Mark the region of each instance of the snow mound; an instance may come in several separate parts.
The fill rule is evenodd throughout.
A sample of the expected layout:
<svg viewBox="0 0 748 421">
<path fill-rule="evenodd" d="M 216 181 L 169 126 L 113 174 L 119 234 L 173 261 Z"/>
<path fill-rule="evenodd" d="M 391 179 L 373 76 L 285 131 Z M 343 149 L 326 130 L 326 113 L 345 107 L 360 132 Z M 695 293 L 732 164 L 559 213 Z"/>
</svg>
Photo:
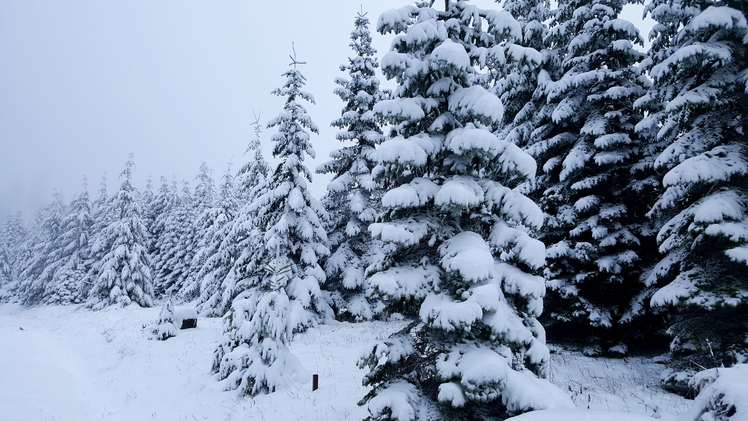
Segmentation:
<svg viewBox="0 0 748 421">
<path fill-rule="evenodd" d="M 729 368 L 716 368 L 702 371 L 696 374 L 691 381 L 691 385 L 700 391 L 694 402 L 693 408 L 684 415 L 683 419 L 702 421 L 720 421 L 724 420 L 739 421 L 748 420 L 748 383 L 746 379 L 748 375 L 748 364 L 739 364 Z"/>
</svg>

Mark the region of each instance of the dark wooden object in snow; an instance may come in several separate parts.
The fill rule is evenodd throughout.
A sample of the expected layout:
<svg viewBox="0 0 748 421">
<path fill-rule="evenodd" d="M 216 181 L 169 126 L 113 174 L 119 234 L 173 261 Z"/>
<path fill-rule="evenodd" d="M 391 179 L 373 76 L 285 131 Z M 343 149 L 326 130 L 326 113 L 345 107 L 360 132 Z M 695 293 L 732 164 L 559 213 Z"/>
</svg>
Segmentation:
<svg viewBox="0 0 748 421">
<path fill-rule="evenodd" d="M 197 319 L 195 318 L 186 318 L 188 319 L 183 319 L 182 322 L 180 329 L 184 329 L 195 328 L 197 327 Z"/>
<path fill-rule="evenodd" d="M 179 326 L 180 330 L 181 329 L 197 328 L 197 313 L 195 309 L 191 307 L 182 307 L 175 310 L 174 315 L 175 326 Z"/>
</svg>

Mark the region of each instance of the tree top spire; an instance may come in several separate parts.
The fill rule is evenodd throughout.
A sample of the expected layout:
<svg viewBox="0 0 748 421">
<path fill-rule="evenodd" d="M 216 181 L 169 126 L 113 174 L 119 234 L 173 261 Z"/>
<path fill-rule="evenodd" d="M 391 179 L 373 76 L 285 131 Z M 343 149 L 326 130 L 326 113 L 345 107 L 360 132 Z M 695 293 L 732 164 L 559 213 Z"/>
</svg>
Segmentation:
<svg viewBox="0 0 748 421">
<path fill-rule="evenodd" d="M 297 60 L 295 48 L 295 43 L 292 43 L 293 56 L 289 54 L 289 58 L 293 61 L 289 64 L 289 66 L 293 66 L 295 69 L 297 65 L 299 65 L 307 64 L 307 62 L 302 62 Z"/>
</svg>

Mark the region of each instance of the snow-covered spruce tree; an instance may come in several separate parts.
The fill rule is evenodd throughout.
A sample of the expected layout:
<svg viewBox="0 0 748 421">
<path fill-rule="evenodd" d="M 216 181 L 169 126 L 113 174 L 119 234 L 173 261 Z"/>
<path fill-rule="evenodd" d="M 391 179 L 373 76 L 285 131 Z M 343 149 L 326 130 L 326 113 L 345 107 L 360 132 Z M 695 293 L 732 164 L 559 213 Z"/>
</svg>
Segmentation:
<svg viewBox="0 0 748 421">
<path fill-rule="evenodd" d="M 55 191 L 53 195 L 53 201 L 39 212 L 35 226 L 37 231 L 32 239 L 33 245 L 28 249 L 32 252 L 25 261 L 20 276 L 19 300 L 26 305 L 32 305 L 39 304 L 43 301 L 45 288 L 52 278 L 56 269 L 62 252 L 62 245 L 60 241 L 62 222 L 66 212 L 66 206 L 61 193 Z"/>
<path fill-rule="evenodd" d="M 152 271 L 154 282 L 154 291 L 157 296 L 163 296 L 181 275 L 180 266 L 180 257 L 184 251 L 182 242 L 185 224 L 191 223 L 190 216 L 192 196 L 188 186 L 184 180 L 180 196 L 177 179 L 174 178 L 168 189 L 167 205 L 156 219 L 154 229 L 159 233 L 152 243 L 155 253 L 150 256 L 152 264 Z"/>
<path fill-rule="evenodd" d="M 154 265 L 156 275 L 155 288 L 156 294 L 160 296 L 167 295 L 176 297 L 184 285 L 191 282 L 192 275 L 192 261 L 194 257 L 198 233 L 195 221 L 205 207 L 192 192 L 187 181 L 182 181 L 182 191 L 171 211 L 164 222 L 164 231 L 159 242 L 159 258 L 158 263 Z M 196 194 L 200 191 L 196 189 Z"/>
<path fill-rule="evenodd" d="M 213 228 L 216 223 L 217 212 L 214 212 L 217 198 L 214 181 L 212 175 L 213 170 L 208 167 L 207 163 L 203 162 L 200 167 L 194 194 L 194 209 L 193 213 L 195 220 L 188 223 L 187 239 L 192 245 L 192 249 L 188 257 L 189 261 L 185 262 L 188 266 L 184 279 L 175 294 L 184 301 L 192 301 L 200 296 L 200 279 L 197 275 L 205 262 L 206 255 L 204 251 L 213 234 Z"/>
<path fill-rule="evenodd" d="M 257 191 L 267 179 L 271 170 L 270 166 L 264 158 L 262 152 L 261 138 L 262 132 L 262 125 L 260 122 L 260 114 L 255 113 L 253 125 L 254 136 L 248 145 L 244 155 L 252 156 L 239 170 L 236 175 L 237 193 L 238 200 L 243 204 L 249 204 L 254 200 L 257 195 Z"/>
<path fill-rule="evenodd" d="M 548 248 L 548 263 L 545 272 L 549 293 L 546 302 L 546 326 L 550 336 L 557 340 L 583 344 L 587 353 L 597 354 L 604 352 L 621 355 L 641 343 L 645 334 L 651 342 L 651 331 L 657 330 L 656 319 L 647 310 L 646 301 L 653 291 L 643 280 L 646 267 L 654 265 L 655 243 L 647 218 L 647 200 L 653 197 L 655 180 L 647 170 L 638 165 L 647 142 L 633 130 L 641 118 L 632 104 L 647 91 L 650 83 L 636 64 L 644 57 L 633 45 L 643 41 L 632 23 L 618 17 L 626 0 L 560 0 L 545 41 L 548 47 L 546 62 L 551 70 L 541 74 L 541 83 L 536 94 L 543 104 L 538 110 L 526 150 L 535 157 L 543 172 L 536 180 L 531 196 L 539 202 L 546 216 L 541 238 Z"/>
<path fill-rule="evenodd" d="M 48 266 L 55 269 L 49 282 L 45 287 L 43 301 L 47 304 L 70 304 L 83 302 L 83 281 L 90 268 L 90 240 L 91 230 L 94 222 L 91 212 L 91 204 L 85 180 L 84 179 L 83 190 L 71 203 L 66 214 L 61 223 L 61 231 L 59 239 L 60 251 L 55 262 L 51 262 Z"/>
<path fill-rule="evenodd" d="M 150 228 L 155 221 L 156 214 L 153 211 L 154 200 L 156 199 L 156 195 L 153 189 L 153 180 L 152 176 L 149 176 L 146 181 L 146 184 L 144 188 L 141 193 L 141 206 L 143 210 L 143 218 L 144 222 L 150 233 Z"/>
<path fill-rule="evenodd" d="M 515 188 L 519 183 L 535 176 L 536 162 L 518 147 L 493 134 L 504 115 L 500 99 L 479 84 L 487 66 L 503 66 L 510 50 L 514 59 L 540 64 L 539 52 L 512 44 L 521 37 L 519 25 L 507 12 L 483 10 L 462 1 L 447 3 L 447 11 L 438 11 L 423 4 L 389 11 L 381 15 L 376 28 L 382 33 L 397 32 L 391 51 L 382 58 L 382 73 L 398 82 L 395 98 L 379 102 L 374 110 L 389 120 L 394 128 L 393 137 L 381 144 L 376 153 L 380 165 L 373 172 L 385 185 L 383 221 L 370 225 L 371 234 L 385 243 L 380 269 L 369 277 L 370 284 L 385 302 L 387 313 L 399 313 L 411 323 L 402 331 L 375 345 L 359 362 L 370 369 L 363 382 L 373 388 L 365 398 L 372 420 L 453 419 L 498 419 L 528 410 L 571 404 L 564 397 L 561 402 L 550 396 L 562 396 L 546 379 L 549 359 L 543 327 L 535 320 L 542 310 L 545 281 L 537 274 L 546 261 L 544 244 L 528 235 L 528 229 L 540 227 L 543 217 L 539 207 Z"/>
<path fill-rule="evenodd" d="M 254 130 L 255 136 L 249 144 L 245 154 L 252 154 L 254 158 L 242 166 L 235 179 L 237 185 L 235 191 L 231 192 L 227 183 L 234 183 L 228 174 L 222 189 L 222 203 L 220 212 L 231 212 L 230 222 L 218 227 L 203 266 L 198 276 L 201 281 L 201 292 L 198 302 L 198 308 L 202 314 L 210 316 L 222 316 L 228 311 L 235 296 L 246 288 L 247 278 L 245 270 L 232 270 L 246 264 L 253 265 L 246 259 L 253 259 L 254 251 L 261 239 L 262 232 L 258 229 L 257 211 L 251 206 L 266 181 L 269 171 L 269 165 L 262 156 L 260 136 L 262 131 L 258 120 L 259 116 L 255 114 Z M 235 206 L 230 211 L 228 205 Z"/>
<path fill-rule="evenodd" d="M 229 247 L 230 243 L 228 236 L 232 222 L 238 211 L 237 191 L 234 185 L 234 178 L 230 163 L 222 178 L 217 201 L 212 208 L 206 212 L 206 218 L 212 219 L 212 223 L 203 234 L 204 243 L 198 245 L 194 262 L 202 262 L 195 278 L 199 283 L 199 295 L 196 301 L 198 311 L 204 316 L 223 316 L 232 300 L 227 298 L 225 307 L 219 304 L 222 300 L 221 286 L 231 268 L 233 260 L 233 247 Z"/>
<path fill-rule="evenodd" d="M 114 304 L 125 306 L 134 303 L 144 307 L 152 307 L 153 286 L 150 268 L 150 261 L 147 251 L 148 233 L 142 219 L 137 189 L 132 185 L 133 155 L 131 153 L 120 176 L 122 181 L 118 193 L 112 198 L 111 209 L 113 220 L 101 232 L 93 246 L 93 251 L 99 251 L 103 254 L 98 274 L 89 292 L 86 305 L 95 311 Z"/>
<path fill-rule="evenodd" d="M 164 234 L 165 226 L 169 214 L 177 204 L 178 198 L 176 188 L 176 184 L 170 183 L 166 177 L 160 176 L 160 186 L 154 197 L 147 203 L 147 208 L 144 208 L 144 221 L 149 233 L 149 243 L 148 252 L 151 257 L 152 263 L 155 267 L 158 261 L 160 251 L 159 247 L 162 235 Z"/>
<path fill-rule="evenodd" d="M 89 241 L 90 247 L 89 268 L 82 281 L 81 292 L 82 299 L 87 299 L 91 288 L 101 272 L 103 262 L 103 258 L 107 251 L 104 248 L 96 246 L 106 244 L 104 237 L 106 228 L 116 219 L 115 210 L 112 205 L 113 200 L 108 196 L 106 175 L 103 175 L 101 181 L 97 199 L 93 202 L 92 210 L 93 222 Z"/>
<path fill-rule="evenodd" d="M 313 176 L 303 163 L 306 154 L 314 158 L 309 131 L 317 133 L 318 129 L 299 101 L 305 100 L 313 103 L 313 97 L 302 90 L 305 80 L 294 57 L 293 68 L 285 73 L 286 84 L 272 93 L 287 99 L 283 111 L 268 123 L 268 127 L 277 127 L 278 131 L 272 138 L 274 143 L 273 154 L 281 161 L 247 211 L 255 216 L 254 224 L 259 235 L 246 238 L 259 243 L 242 245 L 243 253 L 233 266 L 231 276 L 235 277 L 242 290 L 233 301 L 231 309 L 226 318 L 225 334 L 214 354 L 213 369 L 230 389 L 237 389 L 244 394 L 254 395 L 272 392 L 305 372 L 288 348 L 292 335 L 314 325 L 319 319 L 332 317 L 332 310 L 324 300 L 319 285 L 325 281 L 325 274 L 318 261 L 329 254 L 326 244 L 326 233 L 320 220 L 324 211 L 308 190 L 307 184 Z"/>
<path fill-rule="evenodd" d="M 664 379 L 666 383 L 675 386 L 684 384 L 690 374 L 703 368 L 743 362 L 748 358 L 748 281 L 745 275 L 748 264 L 748 121 L 746 85 L 748 70 L 748 34 L 745 12 L 728 6 L 742 2 L 688 1 L 669 2 L 654 0 L 645 9 L 657 23 L 653 29 L 653 47 L 649 58 L 654 88 L 641 102 L 666 104 L 642 127 L 658 129 L 654 142 L 665 142 L 669 144 L 655 160 L 656 168 L 663 173 L 664 192 L 652 209 L 651 216 L 669 218 L 656 237 L 662 257 L 652 275 L 667 284 L 652 297 L 652 305 L 668 309 L 670 325 L 672 364 Z"/>
<path fill-rule="evenodd" d="M 0 227 L 0 302 L 2 302 L 3 298 L 6 294 L 6 288 L 9 287 L 14 277 L 13 270 L 13 258 L 10 245 L 10 237 L 8 227 L 11 218 L 6 218 L 2 227 Z"/>
<path fill-rule="evenodd" d="M 44 220 L 44 214 L 46 206 L 37 210 L 34 219 L 25 231 L 23 241 L 17 251 L 14 281 L 6 288 L 6 300 L 9 302 L 14 302 L 18 303 L 22 302 L 22 291 L 24 286 L 28 286 L 23 281 L 23 272 L 29 268 L 29 264 L 35 256 L 36 248 L 41 240 L 41 236 L 43 232 L 42 227 Z"/>
<path fill-rule="evenodd" d="M 23 225 L 22 214 L 19 212 L 8 217 L 3 224 L 0 236 L 0 302 L 5 302 L 11 299 L 15 290 L 18 285 L 19 274 L 25 254 L 23 252 L 26 241 L 26 230 Z"/>
<path fill-rule="evenodd" d="M 379 248 L 379 242 L 371 238 L 367 228 L 380 213 L 381 186 L 373 180 L 371 173 L 376 164 L 374 157 L 375 147 L 383 141 L 383 134 L 373 108 L 383 97 L 375 72 L 378 64 L 375 58 L 376 51 L 371 45 L 371 35 L 369 29 L 369 20 L 365 13 L 359 13 L 355 19 L 355 27 L 351 34 L 351 47 L 356 54 L 349 58 L 349 64 L 340 66 L 341 71 L 348 71 L 349 78 L 338 77 L 335 81 L 339 86 L 334 92 L 346 103 L 340 117 L 330 124 L 342 130 L 335 137 L 340 141 L 354 143 L 331 152 L 331 160 L 317 168 L 317 173 L 332 173 L 334 178 L 328 185 L 322 204 L 330 213 L 327 228 L 331 255 L 325 262 L 325 269 L 328 280 L 325 286 L 338 319 L 370 320 L 381 311 L 380 305 L 367 299 L 367 284 L 365 271 L 370 264 L 371 258 Z"/>
<path fill-rule="evenodd" d="M 502 73 L 493 75 L 489 73 L 489 82 L 495 78 L 495 90 L 505 107 L 504 122 L 501 128 L 503 136 L 519 145 L 524 145 L 533 129 L 532 120 L 539 107 L 538 98 L 532 100 L 538 86 L 538 77 L 544 66 L 538 66 L 522 61 L 510 61 Z M 502 9 L 508 12 L 519 22 L 522 37 L 515 42 L 519 45 L 537 50 L 547 59 L 544 41 L 549 31 L 545 22 L 550 18 L 549 1 L 506 0 L 502 2 Z"/>
</svg>

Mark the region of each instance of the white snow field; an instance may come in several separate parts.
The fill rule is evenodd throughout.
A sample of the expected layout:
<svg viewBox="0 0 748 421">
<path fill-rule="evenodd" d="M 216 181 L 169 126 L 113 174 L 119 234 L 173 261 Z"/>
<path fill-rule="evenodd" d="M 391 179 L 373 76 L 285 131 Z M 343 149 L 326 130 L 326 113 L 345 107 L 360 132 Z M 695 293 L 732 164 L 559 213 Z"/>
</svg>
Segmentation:
<svg viewBox="0 0 748 421">
<path fill-rule="evenodd" d="M 255 398 L 238 396 L 235 391 L 223 391 L 223 387 L 210 373 L 212 354 L 223 328 L 221 318 L 199 318 L 197 329 L 181 330 L 176 337 L 164 341 L 150 340 L 147 325 L 156 321 L 160 308 L 109 308 L 95 312 L 76 306 L 53 306 L 26 308 L 13 304 L 0 305 L 0 417 L 3 421 L 152 420 L 321 420 L 361 420 L 368 412 L 356 403 L 368 390 L 360 384 L 364 372 L 356 367 L 357 360 L 371 342 L 385 338 L 402 324 L 376 322 L 324 325 L 297 336 L 290 348 L 309 372 L 309 381 L 303 384 L 289 383 L 285 390 Z M 658 389 L 657 383 L 661 367 L 642 357 L 617 360 L 587 358 L 575 353 L 559 351 L 553 357 L 551 381 L 567 391 L 581 411 L 538 412 L 517 417 L 518 421 L 547 420 L 604 420 L 674 419 L 671 414 L 686 412 L 694 403 Z M 319 373 L 320 385 L 318 391 L 311 392 L 311 373 Z"/>
</svg>

